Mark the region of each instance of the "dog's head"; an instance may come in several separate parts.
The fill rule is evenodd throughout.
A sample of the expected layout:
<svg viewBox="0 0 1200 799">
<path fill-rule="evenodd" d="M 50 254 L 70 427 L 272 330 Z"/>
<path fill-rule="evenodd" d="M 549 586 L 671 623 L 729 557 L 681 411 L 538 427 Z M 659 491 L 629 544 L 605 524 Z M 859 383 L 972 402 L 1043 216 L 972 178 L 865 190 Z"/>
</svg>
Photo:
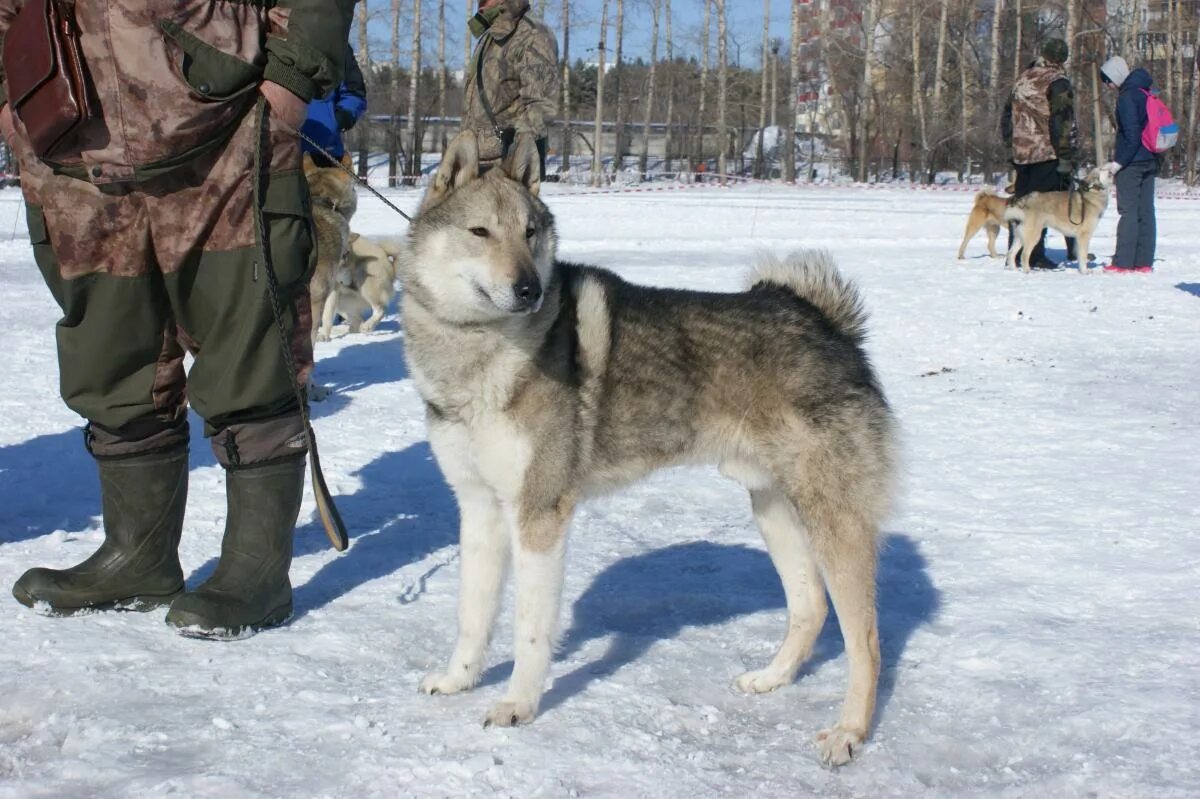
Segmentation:
<svg viewBox="0 0 1200 799">
<path fill-rule="evenodd" d="M 344 155 L 341 161 L 341 165 L 325 166 L 318 165 L 309 153 L 303 155 L 303 170 L 308 183 L 310 196 L 314 204 L 324 205 L 340 213 L 348 220 L 355 212 L 357 205 L 356 183 L 351 173 L 345 170 L 352 166 L 349 154 Z"/>
<path fill-rule="evenodd" d="M 553 268 L 557 241 L 553 216 L 538 196 L 540 184 L 540 161 L 534 138 L 519 134 L 503 163 L 480 176 L 478 143 L 473 132 L 460 133 L 450 144 L 410 228 L 411 249 L 402 268 L 405 283 L 438 317 L 451 321 L 469 323 L 486 322 L 516 315 L 536 313 L 540 308 Z"/>
<path fill-rule="evenodd" d="M 1083 183 L 1087 190 L 1108 191 L 1113 184 L 1114 176 L 1108 165 L 1106 165 L 1090 169 L 1084 179 Z"/>
</svg>

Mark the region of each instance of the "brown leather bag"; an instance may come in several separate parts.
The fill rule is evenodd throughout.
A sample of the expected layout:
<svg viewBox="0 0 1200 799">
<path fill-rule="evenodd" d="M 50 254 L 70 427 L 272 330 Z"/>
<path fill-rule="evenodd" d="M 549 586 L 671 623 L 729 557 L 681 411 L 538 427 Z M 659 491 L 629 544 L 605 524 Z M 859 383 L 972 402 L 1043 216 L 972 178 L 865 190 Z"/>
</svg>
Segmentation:
<svg viewBox="0 0 1200 799">
<path fill-rule="evenodd" d="M 9 102 L 14 113 L 24 126 L 35 151 L 41 157 L 50 156 L 83 121 L 97 117 L 97 108 L 93 101 L 80 45 L 79 30 L 74 19 L 74 4 L 55 0 L 28 0 L 11 22 L 4 42 L 3 61 Z"/>
</svg>

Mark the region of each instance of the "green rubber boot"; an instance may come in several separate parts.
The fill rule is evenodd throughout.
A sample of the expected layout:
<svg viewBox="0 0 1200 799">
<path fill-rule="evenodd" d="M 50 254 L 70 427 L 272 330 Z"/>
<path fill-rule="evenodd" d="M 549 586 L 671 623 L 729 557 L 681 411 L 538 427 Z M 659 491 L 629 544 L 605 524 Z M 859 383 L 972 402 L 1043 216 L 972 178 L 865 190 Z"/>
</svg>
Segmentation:
<svg viewBox="0 0 1200 799">
<path fill-rule="evenodd" d="M 223 640 L 247 638 L 260 630 L 284 624 L 292 615 L 292 591 L 288 574 L 292 558 L 294 529 L 303 493 L 306 460 L 302 457 L 227 470 L 228 514 L 219 563 L 211 577 L 193 591 L 184 594 L 174 601 L 166 617 L 167 622 L 185 636 Z"/>
<path fill-rule="evenodd" d="M 75 567 L 59 570 L 38 567 L 28 571 L 14 584 L 13 595 L 20 603 L 56 615 L 67 615 L 86 610 L 122 610 L 145 611 L 171 602 L 183 592 L 184 582 L 177 552 L 182 530 L 188 483 L 188 450 L 186 446 L 162 452 L 118 458 L 98 459 L 105 540 L 94 554 Z"/>
</svg>

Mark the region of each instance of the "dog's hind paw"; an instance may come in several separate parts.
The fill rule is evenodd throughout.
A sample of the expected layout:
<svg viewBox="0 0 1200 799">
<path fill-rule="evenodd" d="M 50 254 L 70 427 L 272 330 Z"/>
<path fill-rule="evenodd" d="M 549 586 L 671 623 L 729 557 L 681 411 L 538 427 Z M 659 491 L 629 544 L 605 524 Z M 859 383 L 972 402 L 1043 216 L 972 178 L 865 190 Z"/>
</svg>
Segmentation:
<svg viewBox="0 0 1200 799">
<path fill-rule="evenodd" d="M 460 677 L 446 673 L 436 672 L 427 675 L 420 683 L 420 692 L 427 695 L 433 695 L 437 694 L 450 695 L 469 690 L 475 685 L 474 674 L 467 670 Z"/>
<path fill-rule="evenodd" d="M 768 668 L 760 670 L 748 672 L 738 677 L 735 682 L 737 689 L 744 693 L 751 694 L 758 694 L 769 693 L 789 683 L 790 679 Z"/>
<path fill-rule="evenodd" d="M 513 727 L 532 721 L 537 711 L 533 704 L 525 702 L 502 701 L 495 704 L 485 717 L 483 726 L 487 728 L 492 726 L 503 727 Z"/>
<path fill-rule="evenodd" d="M 839 725 L 822 731 L 817 734 L 817 742 L 822 762 L 831 766 L 840 766 L 849 762 L 861 747 L 865 738 L 864 734 L 858 731 L 850 730 Z"/>
</svg>

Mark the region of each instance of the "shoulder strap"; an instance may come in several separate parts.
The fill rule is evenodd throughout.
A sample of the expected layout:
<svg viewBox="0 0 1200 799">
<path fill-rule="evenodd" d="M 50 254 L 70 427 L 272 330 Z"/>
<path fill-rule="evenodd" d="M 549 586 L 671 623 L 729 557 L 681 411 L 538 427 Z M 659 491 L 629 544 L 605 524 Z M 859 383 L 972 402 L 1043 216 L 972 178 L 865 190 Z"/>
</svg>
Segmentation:
<svg viewBox="0 0 1200 799">
<path fill-rule="evenodd" d="M 477 90 L 481 104 L 497 138 L 502 138 L 502 130 L 498 124 L 487 96 L 483 76 L 483 63 L 487 48 L 492 41 L 490 34 L 485 33 L 475 64 L 475 76 Z"/>
</svg>

